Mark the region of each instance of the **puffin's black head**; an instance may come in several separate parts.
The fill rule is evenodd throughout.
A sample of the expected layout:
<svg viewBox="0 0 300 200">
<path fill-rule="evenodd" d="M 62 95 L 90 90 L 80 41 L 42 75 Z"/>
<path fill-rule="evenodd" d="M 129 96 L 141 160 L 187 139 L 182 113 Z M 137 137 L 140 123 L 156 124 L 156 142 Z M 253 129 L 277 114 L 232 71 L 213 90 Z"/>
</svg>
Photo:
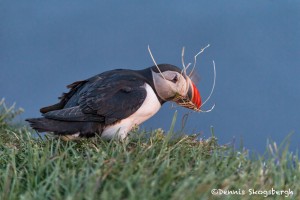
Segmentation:
<svg viewBox="0 0 300 200">
<path fill-rule="evenodd" d="M 184 107 L 191 109 L 199 109 L 201 105 L 201 97 L 199 91 L 195 85 L 188 76 L 183 73 L 181 69 L 173 65 L 167 64 L 158 64 L 160 65 L 151 67 L 154 85 L 156 91 L 160 98 L 166 101 L 173 101 Z"/>
<path fill-rule="evenodd" d="M 152 71 L 157 72 L 155 73 L 159 73 L 159 72 L 158 68 L 159 68 L 161 72 L 170 71 L 172 71 L 177 72 L 181 74 L 182 70 L 176 66 L 169 64 L 159 64 L 157 69 L 156 65 L 151 67 Z"/>
</svg>

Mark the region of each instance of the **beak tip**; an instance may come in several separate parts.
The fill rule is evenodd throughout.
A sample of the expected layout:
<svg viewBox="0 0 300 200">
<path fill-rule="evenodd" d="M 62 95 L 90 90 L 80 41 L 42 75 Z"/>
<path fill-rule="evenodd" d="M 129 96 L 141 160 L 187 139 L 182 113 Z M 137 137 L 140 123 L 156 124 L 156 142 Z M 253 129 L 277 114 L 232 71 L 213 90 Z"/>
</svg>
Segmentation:
<svg viewBox="0 0 300 200">
<path fill-rule="evenodd" d="M 195 105 L 198 110 L 201 106 L 201 102 L 202 104 L 201 100 L 201 96 L 199 91 L 193 82 L 192 83 L 193 93 L 191 101 L 192 99 L 192 101 Z"/>
</svg>

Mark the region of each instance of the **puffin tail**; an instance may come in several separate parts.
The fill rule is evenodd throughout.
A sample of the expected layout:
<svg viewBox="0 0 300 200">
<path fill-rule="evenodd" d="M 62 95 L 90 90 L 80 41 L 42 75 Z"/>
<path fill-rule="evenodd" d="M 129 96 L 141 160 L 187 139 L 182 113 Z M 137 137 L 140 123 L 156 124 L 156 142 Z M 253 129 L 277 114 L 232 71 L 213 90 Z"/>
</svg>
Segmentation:
<svg viewBox="0 0 300 200">
<path fill-rule="evenodd" d="M 96 136 L 95 135 L 99 130 L 99 124 L 94 122 L 83 122 L 65 121 L 61 121 L 40 117 L 42 118 L 30 118 L 25 120 L 29 122 L 29 123 L 31 127 L 35 130 L 39 132 L 52 132 L 57 135 L 68 135 L 79 134 L 79 136 L 88 137 Z"/>
</svg>

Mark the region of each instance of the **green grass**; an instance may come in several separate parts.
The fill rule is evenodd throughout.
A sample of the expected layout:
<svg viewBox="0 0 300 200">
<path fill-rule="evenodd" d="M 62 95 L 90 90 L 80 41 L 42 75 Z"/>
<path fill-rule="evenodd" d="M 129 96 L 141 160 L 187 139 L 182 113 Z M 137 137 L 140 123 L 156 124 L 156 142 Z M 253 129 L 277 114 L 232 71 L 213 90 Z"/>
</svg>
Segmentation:
<svg viewBox="0 0 300 200">
<path fill-rule="evenodd" d="M 300 199 L 300 167 L 297 155 L 293 154 L 288 151 L 287 145 L 283 144 L 280 148 L 274 143 L 268 147 L 266 154 L 251 158 L 245 150 L 238 151 L 231 147 L 218 145 L 217 140 L 214 136 L 206 140 L 198 140 L 196 136 L 186 136 L 174 137 L 174 130 L 175 116 L 169 132 L 165 134 L 159 129 L 149 133 L 141 131 L 134 132 L 126 141 L 103 141 L 99 138 L 88 139 L 77 142 L 64 142 L 56 138 L 48 137 L 33 137 L 33 132 L 29 131 L 26 127 L 16 126 L 12 119 L 21 112 L 13 108 L 7 108 L 2 100 L 0 104 L 0 199 L 124 199 L 255 199 Z M 249 188 L 263 191 L 273 189 L 278 190 L 293 190 L 293 196 L 288 198 L 278 195 L 270 196 L 266 198 L 262 195 L 249 195 Z M 239 191 L 245 190 L 245 195 L 229 195 L 213 196 L 210 191 L 216 188 L 225 191 Z"/>
</svg>

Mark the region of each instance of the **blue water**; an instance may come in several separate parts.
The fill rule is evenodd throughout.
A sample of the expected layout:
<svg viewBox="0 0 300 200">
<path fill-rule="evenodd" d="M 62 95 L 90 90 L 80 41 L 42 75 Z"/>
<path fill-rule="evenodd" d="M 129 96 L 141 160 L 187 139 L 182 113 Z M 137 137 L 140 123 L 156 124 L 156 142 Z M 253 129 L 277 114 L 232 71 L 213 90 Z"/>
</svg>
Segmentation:
<svg viewBox="0 0 300 200">
<path fill-rule="evenodd" d="M 217 79 L 215 93 L 207 104 L 207 108 L 216 103 L 215 109 L 210 113 L 192 113 L 185 109 L 172 108 L 172 104 L 166 104 L 158 114 L 141 126 L 149 130 L 161 127 L 165 129 L 169 128 L 175 110 L 179 110 L 177 130 L 180 130 L 182 115 L 190 113 L 185 131 L 189 133 L 202 133 L 202 137 L 206 138 L 210 136 L 210 127 L 213 126 L 221 144 L 242 139 L 245 147 L 253 151 L 264 152 L 268 137 L 279 143 L 291 132 L 296 132 L 292 137 L 291 149 L 294 151 L 299 148 L 300 114 L 299 104 L 300 100 L 300 3 L 296 1 L 270 1 L 266 0 L 240 1 L 201 1 L 177 2 L 173 1 L 155 2 L 128 1 L 124 2 L 98 1 L 0 1 L 0 96 L 5 97 L 8 103 L 15 102 L 26 110 L 22 118 L 39 116 L 39 108 L 56 102 L 59 95 L 66 90 L 65 85 L 91 76 L 110 69 L 119 68 L 141 69 L 153 65 L 147 49 L 149 43 L 157 63 L 168 63 L 181 66 L 181 47 L 186 46 L 186 60 L 192 62 L 195 54 L 207 44 L 212 45 L 198 58 L 197 72 L 201 81 L 197 84 L 203 98 L 207 97 L 211 89 L 213 73 L 211 60 L 215 60 L 217 69 Z"/>
</svg>

